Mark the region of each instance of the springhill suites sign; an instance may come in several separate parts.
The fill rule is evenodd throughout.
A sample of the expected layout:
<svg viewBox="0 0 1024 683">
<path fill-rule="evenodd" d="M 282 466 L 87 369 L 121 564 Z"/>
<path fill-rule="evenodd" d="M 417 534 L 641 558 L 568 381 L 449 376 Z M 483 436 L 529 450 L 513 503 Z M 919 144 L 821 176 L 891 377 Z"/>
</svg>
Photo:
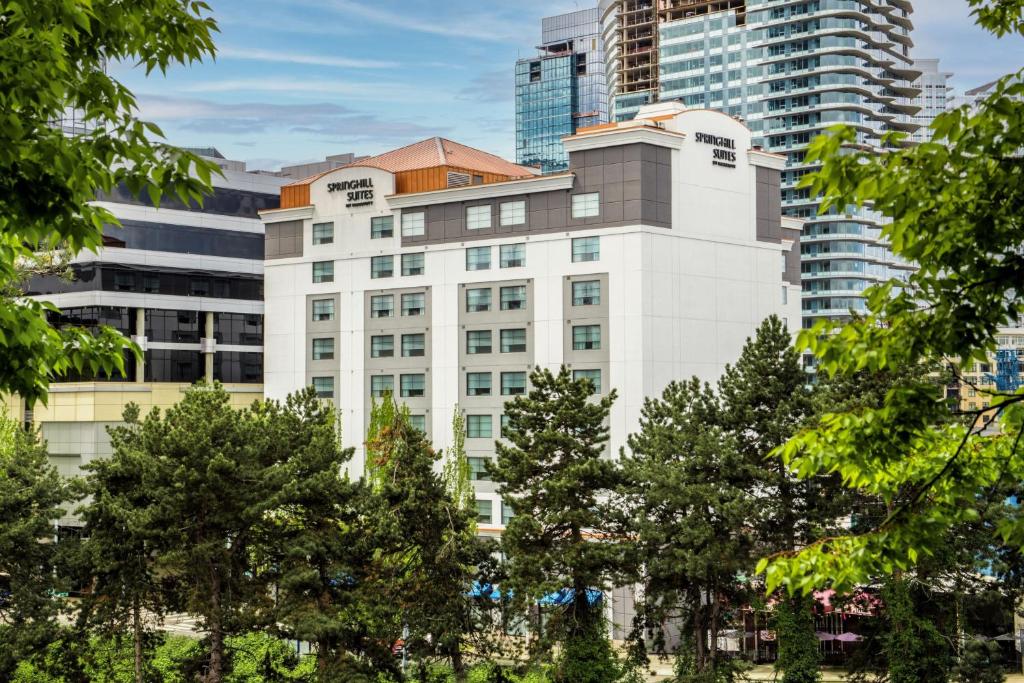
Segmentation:
<svg viewBox="0 0 1024 683">
<path fill-rule="evenodd" d="M 695 136 L 696 143 L 706 144 L 715 147 L 713 151 L 713 165 L 729 168 L 736 168 L 736 161 L 737 159 L 735 139 L 699 132 Z"/>
<path fill-rule="evenodd" d="M 346 207 L 358 207 L 372 205 L 374 197 L 373 184 L 372 179 L 368 178 L 350 180 L 328 183 L 327 190 L 329 193 L 338 192 L 346 192 Z"/>
</svg>

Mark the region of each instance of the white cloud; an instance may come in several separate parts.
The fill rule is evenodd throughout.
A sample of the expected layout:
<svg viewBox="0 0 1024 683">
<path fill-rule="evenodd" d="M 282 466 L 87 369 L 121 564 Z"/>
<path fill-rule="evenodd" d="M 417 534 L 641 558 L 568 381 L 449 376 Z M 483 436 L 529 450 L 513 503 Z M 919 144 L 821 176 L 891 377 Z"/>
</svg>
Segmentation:
<svg viewBox="0 0 1024 683">
<path fill-rule="evenodd" d="M 320 55 L 313 55 L 255 48 L 239 48 L 228 46 L 219 46 L 216 54 L 220 58 L 313 65 L 357 69 L 376 69 L 393 68 L 399 66 L 398 62 L 378 60 L 357 59 Z"/>
</svg>

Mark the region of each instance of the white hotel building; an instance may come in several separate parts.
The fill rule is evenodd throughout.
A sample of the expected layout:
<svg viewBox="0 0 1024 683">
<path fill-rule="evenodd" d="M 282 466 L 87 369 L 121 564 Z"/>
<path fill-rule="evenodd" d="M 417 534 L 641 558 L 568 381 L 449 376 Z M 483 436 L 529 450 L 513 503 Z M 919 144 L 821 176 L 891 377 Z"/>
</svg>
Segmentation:
<svg viewBox="0 0 1024 683">
<path fill-rule="evenodd" d="M 765 317 L 777 313 L 794 330 L 800 326 L 799 221 L 781 217 L 779 184 L 785 158 L 752 148 L 750 130 L 720 113 L 667 103 L 644 108 L 636 120 L 584 129 L 566 140 L 570 171 L 546 176 L 439 137 L 327 172 L 282 188 L 281 209 L 261 212 L 266 227 L 264 380 L 267 397 L 280 398 L 311 383 L 342 412 L 344 444 L 357 448 L 352 468 L 362 472 L 364 436 L 373 395 L 388 391 L 404 402 L 438 449 L 450 446 L 453 409 L 462 410 L 467 420 L 466 446 L 475 473 L 482 532 L 500 526 L 506 518 L 493 484 L 482 477 L 483 463 L 493 455 L 505 401 L 524 391 L 531 368 L 569 366 L 575 374 L 592 377 L 602 394 L 614 387 L 620 393 L 611 413 L 611 453 L 616 453 L 637 425 L 644 397 L 658 395 L 670 380 L 695 376 L 714 381 Z"/>
</svg>

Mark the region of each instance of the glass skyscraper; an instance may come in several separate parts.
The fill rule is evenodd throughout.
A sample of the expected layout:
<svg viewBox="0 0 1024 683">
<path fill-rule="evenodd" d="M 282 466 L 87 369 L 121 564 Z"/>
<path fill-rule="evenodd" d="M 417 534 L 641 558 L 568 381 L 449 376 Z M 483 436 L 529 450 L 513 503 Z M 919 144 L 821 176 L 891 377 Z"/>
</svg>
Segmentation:
<svg viewBox="0 0 1024 683">
<path fill-rule="evenodd" d="M 562 137 L 574 134 L 578 128 L 608 122 L 608 96 L 605 77 L 604 51 L 599 29 L 597 8 L 593 8 L 542 19 L 542 42 L 539 56 L 517 60 L 516 66 L 516 145 L 517 163 L 539 167 L 543 173 L 557 172 L 568 168 L 568 158 L 561 141 Z"/>
</svg>

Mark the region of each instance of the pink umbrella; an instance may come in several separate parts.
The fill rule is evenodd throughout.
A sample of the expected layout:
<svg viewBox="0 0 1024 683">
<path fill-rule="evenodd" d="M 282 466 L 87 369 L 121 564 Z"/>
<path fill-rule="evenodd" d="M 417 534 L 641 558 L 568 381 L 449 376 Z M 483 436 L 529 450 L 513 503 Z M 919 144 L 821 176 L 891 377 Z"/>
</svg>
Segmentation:
<svg viewBox="0 0 1024 683">
<path fill-rule="evenodd" d="M 855 642 L 860 640 L 863 638 L 859 635 L 851 632 L 847 632 L 836 636 L 834 639 L 843 642 Z"/>
<path fill-rule="evenodd" d="M 831 641 L 837 639 L 837 635 L 827 632 L 817 631 L 816 634 L 820 641 Z"/>
</svg>

